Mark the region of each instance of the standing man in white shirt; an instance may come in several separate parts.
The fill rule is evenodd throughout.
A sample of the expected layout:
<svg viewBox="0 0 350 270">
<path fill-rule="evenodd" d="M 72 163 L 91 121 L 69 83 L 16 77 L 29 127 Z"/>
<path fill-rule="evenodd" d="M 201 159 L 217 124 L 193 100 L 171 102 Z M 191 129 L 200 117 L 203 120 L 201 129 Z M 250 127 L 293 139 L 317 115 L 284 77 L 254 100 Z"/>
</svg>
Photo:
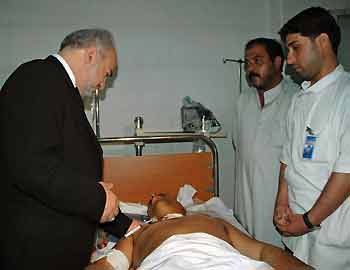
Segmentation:
<svg viewBox="0 0 350 270">
<path fill-rule="evenodd" d="M 248 84 L 253 88 L 245 90 L 237 99 L 233 136 L 236 149 L 236 170 L 234 207 L 235 215 L 248 232 L 258 240 L 282 247 L 281 237 L 273 225 L 273 213 L 275 197 L 277 192 L 278 182 L 279 163 L 282 146 L 285 140 L 285 120 L 292 96 L 297 91 L 298 86 L 282 76 L 284 58 L 281 45 L 276 40 L 265 38 L 258 38 L 247 42 L 245 49 L 245 71 Z"/>
<path fill-rule="evenodd" d="M 296 257 L 320 270 L 343 270 L 350 269 L 350 202 L 349 198 L 350 190 L 350 76 L 337 61 L 337 52 L 341 37 L 339 27 L 330 13 L 325 9 L 318 7 L 312 7 L 301 12 L 287 22 L 280 31 L 281 38 L 286 44 L 289 50 L 287 60 L 305 81 L 302 85 L 304 89 L 293 98 L 287 121 L 287 135 L 288 139 L 284 146 L 281 163 L 278 195 L 276 201 L 274 220 L 276 225 L 283 236 L 283 241 Z"/>
</svg>

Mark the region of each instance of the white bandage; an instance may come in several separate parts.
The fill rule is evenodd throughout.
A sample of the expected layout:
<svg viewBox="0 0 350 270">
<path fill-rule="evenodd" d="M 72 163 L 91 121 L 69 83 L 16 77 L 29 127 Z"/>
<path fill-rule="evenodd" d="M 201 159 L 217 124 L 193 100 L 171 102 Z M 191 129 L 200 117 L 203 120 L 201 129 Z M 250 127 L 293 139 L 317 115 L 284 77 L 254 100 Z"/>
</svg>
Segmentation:
<svg viewBox="0 0 350 270">
<path fill-rule="evenodd" d="M 124 253 L 119 250 L 112 249 L 112 250 L 107 256 L 107 262 L 112 265 L 115 270 L 128 270 L 130 265 L 128 259 Z"/>
</svg>

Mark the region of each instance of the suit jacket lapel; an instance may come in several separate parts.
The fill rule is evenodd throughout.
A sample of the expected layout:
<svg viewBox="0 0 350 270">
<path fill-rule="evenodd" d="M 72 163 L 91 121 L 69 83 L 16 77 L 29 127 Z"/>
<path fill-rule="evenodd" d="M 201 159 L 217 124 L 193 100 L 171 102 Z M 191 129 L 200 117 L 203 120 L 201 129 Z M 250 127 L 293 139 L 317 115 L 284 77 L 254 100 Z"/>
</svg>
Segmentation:
<svg viewBox="0 0 350 270">
<path fill-rule="evenodd" d="M 48 56 L 45 60 L 49 62 L 57 64 L 57 72 L 61 73 L 64 80 L 67 88 L 71 89 L 71 94 L 73 101 L 73 105 L 77 107 L 73 109 L 78 111 L 76 115 L 80 117 L 74 117 L 75 120 L 89 138 L 89 139 L 96 149 L 99 157 L 100 162 L 102 162 L 103 156 L 103 151 L 93 130 L 86 116 L 84 109 L 84 104 L 79 92 L 78 88 L 74 87 L 74 86 L 68 74 L 65 69 L 61 63 L 56 57 L 52 56 Z"/>
</svg>

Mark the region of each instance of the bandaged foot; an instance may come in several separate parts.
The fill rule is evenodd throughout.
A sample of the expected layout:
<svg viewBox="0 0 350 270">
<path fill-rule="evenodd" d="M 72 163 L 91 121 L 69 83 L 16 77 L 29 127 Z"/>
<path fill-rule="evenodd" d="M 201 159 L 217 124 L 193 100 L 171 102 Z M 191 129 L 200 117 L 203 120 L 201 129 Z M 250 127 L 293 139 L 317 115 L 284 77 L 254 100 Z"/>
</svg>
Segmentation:
<svg viewBox="0 0 350 270">
<path fill-rule="evenodd" d="M 111 265 L 112 265 L 115 270 L 128 270 L 130 265 L 128 259 L 124 253 L 119 250 L 113 249 L 112 250 L 107 256 L 107 262 Z"/>
</svg>

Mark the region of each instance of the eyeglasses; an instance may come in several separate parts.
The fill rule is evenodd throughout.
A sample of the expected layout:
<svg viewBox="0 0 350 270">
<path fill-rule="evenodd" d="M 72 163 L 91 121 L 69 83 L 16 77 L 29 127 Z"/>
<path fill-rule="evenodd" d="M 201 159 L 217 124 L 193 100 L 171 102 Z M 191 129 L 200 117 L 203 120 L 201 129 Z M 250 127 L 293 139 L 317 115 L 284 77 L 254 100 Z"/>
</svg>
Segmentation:
<svg viewBox="0 0 350 270">
<path fill-rule="evenodd" d="M 251 65 L 262 66 L 264 63 L 263 58 L 258 56 L 250 60 L 246 59 L 245 58 L 244 69 L 245 69 L 249 68 Z"/>
</svg>

